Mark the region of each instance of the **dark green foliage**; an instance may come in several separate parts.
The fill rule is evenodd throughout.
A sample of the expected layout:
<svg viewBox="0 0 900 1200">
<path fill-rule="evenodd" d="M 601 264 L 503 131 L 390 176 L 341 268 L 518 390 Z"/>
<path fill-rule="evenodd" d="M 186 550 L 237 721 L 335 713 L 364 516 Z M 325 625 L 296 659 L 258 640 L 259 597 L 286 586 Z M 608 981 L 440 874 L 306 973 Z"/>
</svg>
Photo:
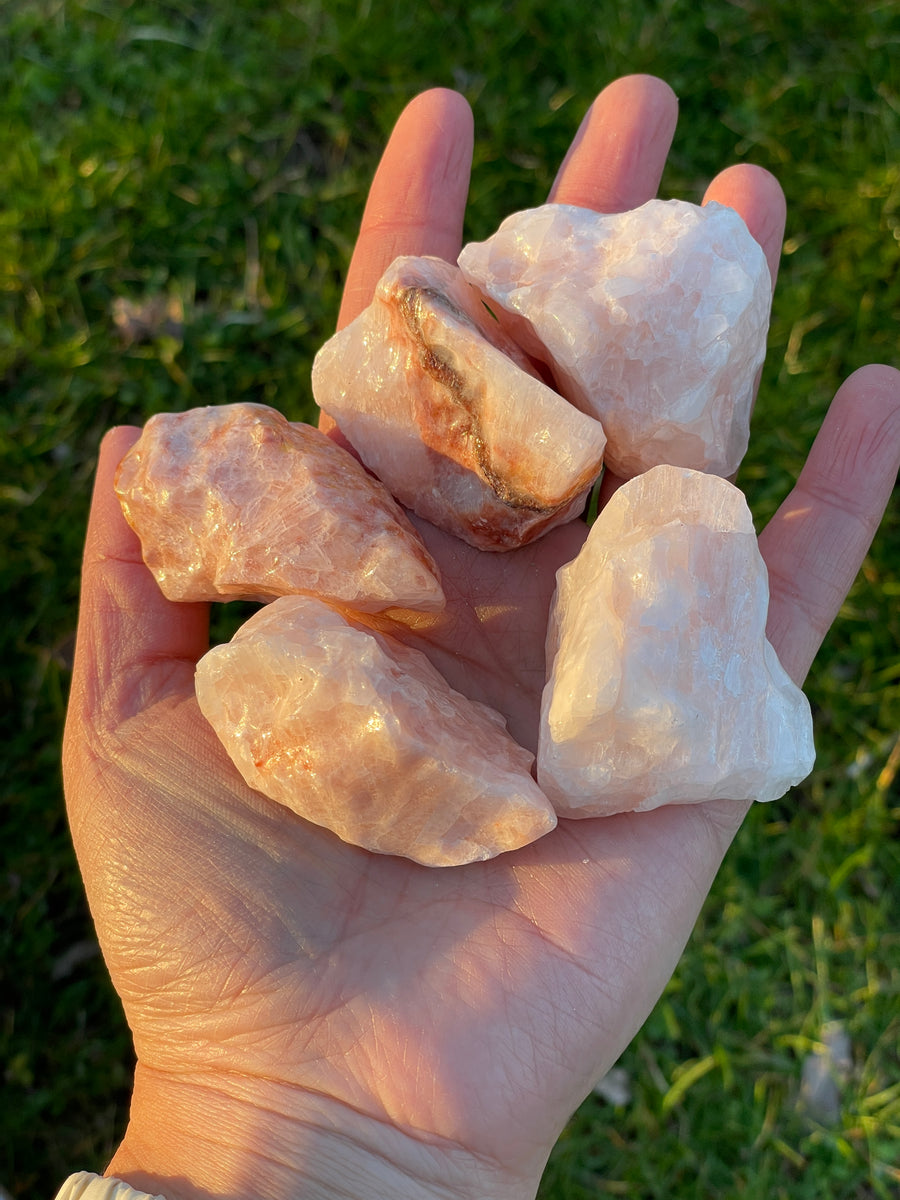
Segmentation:
<svg viewBox="0 0 900 1200">
<path fill-rule="evenodd" d="M 710 176 L 732 160 L 755 161 L 779 174 L 790 204 L 786 246 L 753 442 L 742 477 L 761 526 L 786 494 L 838 382 L 865 361 L 896 362 L 900 295 L 900 8 L 894 0 L 774 4 L 759 0 L 636 0 L 628 4 L 342 0 L 6 0 L 0 8 L 0 463 L 2 871 L 0 875 L 0 1057 L 5 1075 L 0 1112 L 0 1183 L 16 1197 L 48 1197 L 68 1170 L 103 1167 L 126 1118 L 131 1064 L 128 1033 L 97 953 L 65 825 L 57 762 L 76 612 L 78 562 L 98 437 L 113 422 L 141 423 L 153 411 L 245 398 L 276 404 L 295 419 L 310 415 L 309 365 L 332 326 L 370 175 L 393 121 L 412 94 L 435 83 L 462 89 L 476 110 L 477 142 L 467 236 L 485 236 L 506 212 L 541 201 L 592 95 L 615 75 L 642 70 L 664 76 L 680 95 L 682 116 L 663 191 L 698 200 Z M 889 1197 L 900 1189 L 900 988 L 898 743 L 900 724 L 900 531 L 894 507 L 810 679 L 821 756 L 815 776 L 789 799 L 753 813 L 726 863 L 676 977 L 624 1061 L 635 1096 L 622 1111 L 591 1097 L 574 1118 L 549 1166 L 543 1192 L 551 1198 Z M 842 1019 L 852 1036 L 857 1069 L 845 1091 L 841 1125 L 820 1129 L 796 1112 L 800 1065 L 827 1019 Z"/>
</svg>

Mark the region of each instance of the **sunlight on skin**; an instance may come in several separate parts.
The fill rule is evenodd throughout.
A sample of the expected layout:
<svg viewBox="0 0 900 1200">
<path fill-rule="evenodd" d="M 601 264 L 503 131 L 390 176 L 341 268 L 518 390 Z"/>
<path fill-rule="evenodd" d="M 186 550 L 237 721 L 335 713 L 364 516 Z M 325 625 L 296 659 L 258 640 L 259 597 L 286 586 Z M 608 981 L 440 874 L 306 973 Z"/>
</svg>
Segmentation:
<svg viewBox="0 0 900 1200">
<path fill-rule="evenodd" d="M 130 1127 L 109 1172 L 170 1200 L 203 1198 L 407 1196 L 523 1197 L 534 1194 L 550 1149 L 570 1114 L 641 1026 L 673 970 L 746 805 L 722 802 L 561 824 L 539 843 L 486 863 L 436 870 L 349 847 L 246 788 L 192 698 L 194 665 L 209 643 L 207 606 L 171 604 L 162 597 L 118 508 L 111 483 L 116 464 L 138 431 L 120 428 L 104 440 L 85 552 L 81 613 L 63 766 L 72 830 L 101 944 L 135 1038 L 139 1060 Z M 855 576 L 890 494 L 900 458 L 900 376 L 887 367 L 868 367 L 841 388 L 796 488 L 760 539 L 773 582 L 769 634 L 787 668 L 799 682 Z M 499 707 L 522 742 L 533 744 L 543 672 L 543 640 L 556 569 L 578 551 L 586 527 L 577 521 L 508 556 L 483 554 L 417 522 L 443 572 L 449 608 L 436 622 L 410 634 L 460 691 Z M 472 144 L 472 116 L 462 97 L 440 89 L 416 98 L 401 116 L 373 183 L 340 317 L 344 324 L 365 306 L 383 269 L 399 252 L 455 257 L 459 250 Z M 659 80 L 631 76 L 598 96 L 554 185 L 553 197 L 609 210 L 649 200 L 658 186 L 678 111 L 672 91 Z M 740 210 L 775 265 L 784 221 L 780 189 L 768 173 L 744 166 L 721 174 L 708 190 Z"/>
<path fill-rule="evenodd" d="M 476 618 L 479 624 L 486 624 L 492 621 L 507 619 L 515 613 L 515 606 L 506 602 L 505 604 L 487 604 L 474 606 L 474 610 Z"/>
<path fill-rule="evenodd" d="M 809 519 L 813 512 L 813 507 L 811 503 L 799 503 L 782 512 L 781 517 L 782 524 L 786 526 L 800 522 L 804 522 Z"/>
</svg>

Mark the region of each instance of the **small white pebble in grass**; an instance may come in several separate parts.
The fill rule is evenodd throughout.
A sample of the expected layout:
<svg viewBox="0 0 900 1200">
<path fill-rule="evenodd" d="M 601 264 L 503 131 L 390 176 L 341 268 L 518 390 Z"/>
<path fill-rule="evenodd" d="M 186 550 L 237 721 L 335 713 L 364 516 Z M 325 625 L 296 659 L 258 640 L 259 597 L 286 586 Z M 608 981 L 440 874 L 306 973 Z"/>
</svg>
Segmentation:
<svg viewBox="0 0 900 1200">
<path fill-rule="evenodd" d="M 157 294 L 140 301 L 134 301 L 124 297 L 116 297 L 111 306 L 112 319 L 120 337 L 126 345 L 151 341 L 161 336 L 165 336 L 178 339 L 182 337 L 184 325 L 184 310 L 181 301 L 176 297 Z"/>
<path fill-rule="evenodd" d="M 849 1035 L 841 1022 L 833 1021 L 825 1024 L 822 1029 L 819 1044 L 803 1061 L 798 1107 L 810 1118 L 824 1125 L 835 1125 L 840 1123 L 843 1093 L 853 1071 L 852 1045 Z"/>
<path fill-rule="evenodd" d="M 93 938 L 76 942 L 71 945 L 60 955 L 55 959 L 51 971 L 51 980 L 56 981 L 67 978 L 83 963 L 95 957 L 100 954 L 99 944 Z"/>
<path fill-rule="evenodd" d="M 631 1102 L 632 1096 L 630 1078 L 626 1070 L 620 1067 L 614 1067 L 596 1084 L 593 1090 L 596 1095 L 612 1105 L 623 1108 Z"/>
<path fill-rule="evenodd" d="M 846 769 L 846 776 L 850 779 L 857 779 L 864 775 L 871 766 L 874 761 L 874 755 L 869 751 L 858 748 L 855 759 Z"/>
</svg>

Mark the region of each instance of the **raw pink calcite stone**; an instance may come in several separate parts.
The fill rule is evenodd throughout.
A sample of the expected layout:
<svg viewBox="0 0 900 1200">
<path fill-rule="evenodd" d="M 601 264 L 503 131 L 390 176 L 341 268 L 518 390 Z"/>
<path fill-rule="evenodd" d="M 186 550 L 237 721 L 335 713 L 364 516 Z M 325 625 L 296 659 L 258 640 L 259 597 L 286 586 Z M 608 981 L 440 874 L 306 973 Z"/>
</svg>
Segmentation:
<svg viewBox="0 0 900 1200">
<path fill-rule="evenodd" d="M 195 685 L 200 706 L 248 785 L 349 842 L 375 852 L 402 855 L 429 866 L 456 865 L 484 859 L 533 841 L 555 826 L 555 813 L 529 773 L 534 757 L 513 742 L 498 712 L 455 693 L 422 653 L 342 615 L 312 597 L 286 597 L 257 612 L 227 644 L 211 649 L 198 665 Z"/>
<path fill-rule="evenodd" d="M 437 568 L 402 510 L 385 489 L 346 451 L 311 426 L 288 422 L 280 413 L 260 404 L 240 403 L 153 416 L 119 467 L 115 484 L 125 516 L 140 538 L 144 558 L 167 598 L 182 601 L 242 599 L 266 601 L 285 594 L 314 593 L 359 611 L 372 612 L 394 607 L 437 612 L 444 604 Z"/>
<path fill-rule="evenodd" d="M 586 817 L 711 799 L 774 800 L 810 773 L 814 760 L 811 713 L 805 696 L 786 674 L 765 636 L 769 582 L 743 493 L 721 478 L 676 467 L 658 466 L 620 488 L 600 514 L 576 560 L 560 570 L 547 638 L 548 681 L 544 690 L 538 757 L 538 780 L 561 817 Z"/>
<path fill-rule="evenodd" d="M 379 283 L 372 304 L 352 323 L 325 343 L 314 361 L 313 394 L 363 460 L 402 503 L 426 519 L 483 550 L 505 550 L 520 546 L 581 512 L 587 493 L 601 469 L 606 436 L 598 422 L 573 408 L 543 382 L 517 346 L 508 339 L 456 267 L 436 258 L 397 258 Z"/>
<path fill-rule="evenodd" d="M 481 290 L 504 325 L 528 352 L 550 365 L 559 390 L 580 408 L 600 418 L 607 436 L 606 465 L 626 478 L 659 464 L 668 462 L 726 476 L 735 473 L 746 449 L 756 376 L 764 360 L 771 299 L 771 281 L 764 253 L 736 211 L 713 202 L 701 207 L 681 201 L 653 200 L 632 211 L 604 215 L 579 207 L 550 204 L 510 216 L 486 242 L 466 245 L 458 260 L 464 276 Z"/>
</svg>

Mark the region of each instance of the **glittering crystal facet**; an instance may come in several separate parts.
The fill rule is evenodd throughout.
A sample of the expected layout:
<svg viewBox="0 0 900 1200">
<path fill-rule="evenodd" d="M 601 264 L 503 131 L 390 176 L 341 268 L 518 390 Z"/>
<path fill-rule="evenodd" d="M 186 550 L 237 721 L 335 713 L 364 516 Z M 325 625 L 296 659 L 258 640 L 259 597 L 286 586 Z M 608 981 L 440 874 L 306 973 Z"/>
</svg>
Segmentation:
<svg viewBox="0 0 900 1200">
<path fill-rule="evenodd" d="M 282 415 L 263 405 L 241 403 L 154 416 L 120 465 L 115 485 L 127 519 L 140 537 L 144 558 L 168 598 L 177 600 L 266 599 L 297 592 L 320 595 L 359 611 L 372 612 L 395 606 L 435 612 L 444 602 L 436 567 L 402 509 L 350 454 L 313 427 L 288 422 Z"/>
<path fill-rule="evenodd" d="M 248 784 L 345 840 L 377 852 L 403 855 L 426 865 L 444 866 L 484 859 L 531 842 L 555 826 L 554 812 L 529 773 L 534 757 L 513 742 L 499 713 L 455 693 L 422 653 L 344 616 L 311 597 L 285 597 L 256 613 L 228 644 L 213 648 L 199 663 L 195 682 L 200 706 Z"/>
<path fill-rule="evenodd" d="M 455 267 L 435 258 L 398 258 L 381 279 L 371 306 L 320 350 L 313 367 L 313 394 L 363 460 L 402 503 L 426 519 L 484 550 L 505 550 L 525 543 L 581 512 L 589 488 L 600 471 L 605 440 L 601 424 L 568 404 L 538 378 L 527 358 L 506 336 Z"/>
<path fill-rule="evenodd" d="M 602 215 L 583 208 L 553 204 L 511 215 L 486 242 L 466 245 L 458 261 L 465 277 L 482 291 L 503 324 L 528 352 L 550 365 L 559 390 L 580 408 L 599 417 L 608 438 L 606 465 L 627 478 L 660 463 L 681 465 L 725 476 L 734 474 L 746 449 L 755 382 L 764 358 L 771 297 L 770 277 L 764 253 L 736 211 L 714 202 L 701 207 L 686 202 L 653 200 L 629 212 Z"/>
<path fill-rule="evenodd" d="M 769 583 L 743 493 L 719 477 L 662 465 L 623 486 L 602 511 L 577 559 L 560 570 L 548 634 L 547 659 L 552 668 L 544 691 L 537 778 L 560 815 L 582 817 L 718 798 L 772 800 L 808 775 L 814 760 L 810 708 L 803 694 L 787 676 L 765 636 Z"/>
</svg>

